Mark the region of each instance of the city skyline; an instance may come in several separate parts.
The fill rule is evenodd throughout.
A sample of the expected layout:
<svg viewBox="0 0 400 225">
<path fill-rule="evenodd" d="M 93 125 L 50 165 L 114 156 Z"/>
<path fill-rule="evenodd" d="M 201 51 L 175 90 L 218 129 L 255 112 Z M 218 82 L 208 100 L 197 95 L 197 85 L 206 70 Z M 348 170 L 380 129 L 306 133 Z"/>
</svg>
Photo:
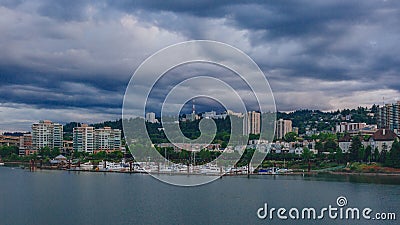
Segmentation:
<svg viewBox="0 0 400 225">
<path fill-rule="evenodd" d="M 209 111 L 196 111 L 195 113 L 201 118 L 212 118 L 219 119 L 223 118 L 225 119 L 227 115 L 231 115 L 241 117 L 245 114 L 239 112 L 235 112 L 231 110 L 219 111 L 215 111 L 213 108 Z M 91 122 L 87 120 L 75 121 L 71 121 L 59 122 L 59 120 L 51 121 L 57 123 L 61 123 L 59 124 L 65 125 L 69 123 L 76 123 L 80 126 L 91 124 L 91 125 L 96 124 L 102 123 L 108 121 L 116 121 L 122 119 L 121 117 L 113 119 L 107 120 L 102 120 Z M 28 124 L 25 129 L 15 130 L 17 129 L 1 130 L 0 128 L 0 135 L 4 132 L 23 132 L 21 133 L 31 132 L 31 125 L 39 121 L 43 121 L 50 120 L 45 118 L 43 119 L 35 120 Z M 154 114 L 154 121 L 151 123 L 159 123 L 160 115 L 156 113 L 152 112 L 147 112 L 141 117 L 147 122 L 152 122 L 147 119 L 148 114 Z M 381 109 L 393 104 L 400 104 L 400 100 L 395 102 L 388 102 L 383 105 L 375 104 L 370 106 L 365 108 L 370 109 L 375 105 Z M 304 109 L 299 109 L 291 111 L 277 111 L 277 113 L 289 113 L 304 110 L 309 110 L 316 111 L 312 109 L 308 109 L 302 108 Z M 185 111 L 182 111 L 179 116 L 182 117 L 186 117 L 192 114 L 192 113 L 187 114 Z M 320 112 L 329 113 L 334 113 L 338 110 L 325 111 Z M 341 110 L 352 110 L 363 106 L 359 106 L 355 108 L 347 108 Z M 214 117 L 209 115 L 208 114 L 214 115 Z M 379 127 L 379 120 L 378 122 L 377 122 Z M 247 112 L 248 114 L 251 110 Z M 254 112 L 259 112 L 258 110 Z M 191 111 L 186 111 L 189 112 Z M 378 116 L 380 115 L 375 115 Z"/>
<path fill-rule="evenodd" d="M 314 2 L 298 1 L 289 4 L 273 1 L 262 2 L 256 1 L 220 2 L 211 9 L 209 1 L 197 2 L 173 1 L 167 4 L 139 1 L 135 3 L 106 1 L 92 3 L 76 1 L 66 3 L 41 0 L 30 1 L 0 1 L 0 12 L 2 16 L 0 45 L 3 49 L 0 53 L 0 131 L 26 130 L 35 120 L 47 119 L 61 123 L 72 121 L 83 121 L 90 123 L 120 118 L 124 91 L 133 72 L 146 58 L 161 48 L 184 41 L 198 39 L 207 39 L 224 42 L 240 49 L 254 59 L 269 80 L 279 111 L 292 111 L 305 108 L 328 111 L 397 101 L 400 94 L 400 82 L 397 78 L 399 69 L 399 47 L 397 43 L 400 38 L 399 1 L 364 1 L 362 5 L 354 1 L 339 2 L 335 1 Z M 200 75 L 209 72 L 227 76 L 228 72 L 206 67 L 205 73 L 194 67 L 175 71 L 176 78 L 184 78 L 187 72 Z M 165 90 L 180 79 L 163 79 L 158 85 L 158 90 Z M 155 92 L 149 104 L 156 106 L 164 94 Z M 234 81 L 233 85 L 238 91 L 243 88 Z M 202 107 L 199 101 L 198 108 Z"/>
</svg>

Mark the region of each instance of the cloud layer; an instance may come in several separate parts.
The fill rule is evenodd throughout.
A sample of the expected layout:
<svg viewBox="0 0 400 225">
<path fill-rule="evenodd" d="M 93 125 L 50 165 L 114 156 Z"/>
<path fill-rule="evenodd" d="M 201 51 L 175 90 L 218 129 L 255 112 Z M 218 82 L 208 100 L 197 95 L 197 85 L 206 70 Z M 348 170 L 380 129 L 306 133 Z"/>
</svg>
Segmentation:
<svg viewBox="0 0 400 225">
<path fill-rule="evenodd" d="M 267 76 L 275 95 L 278 110 L 292 110 L 303 108 L 330 110 L 361 105 L 380 104 L 384 96 L 387 101 L 395 101 L 399 95 L 400 87 L 399 75 L 400 67 L 400 2 L 392 0 L 382 1 L 372 0 L 360 1 L 216 1 L 116 1 L 54 1 L 46 0 L 18 1 L 0 0 L 0 130 L 27 129 L 32 121 L 49 118 L 61 122 L 72 120 L 91 122 L 120 117 L 124 91 L 134 70 L 148 57 L 159 49 L 185 40 L 208 39 L 224 42 L 239 48 L 253 58 Z"/>
</svg>

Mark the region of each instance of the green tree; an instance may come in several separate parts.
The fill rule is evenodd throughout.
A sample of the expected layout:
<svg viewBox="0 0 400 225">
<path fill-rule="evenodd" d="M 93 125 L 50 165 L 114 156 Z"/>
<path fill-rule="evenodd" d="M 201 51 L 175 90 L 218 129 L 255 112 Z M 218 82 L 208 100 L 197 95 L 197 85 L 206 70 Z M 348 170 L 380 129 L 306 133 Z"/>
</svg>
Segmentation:
<svg viewBox="0 0 400 225">
<path fill-rule="evenodd" d="M 381 163 L 385 163 L 387 158 L 387 151 L 385 148 L 383 149 L 382 150 L 379 157 L 379 162 Z"/>
<path fill-rule="evenodd" d="M 301 155 L 303 160 L 308 162 L 313 156 L 313 151 L 312 153 L 308 147 L 304 147 L 303 150 L 302 155 Z"/>
<path fill-rule="evenodd" d="M 362 145 L 358 152 L 358 160 L 365 161 L 367 160 L 365 160 L 366 156 L 365 149 L 363 145 Z"/>
<path fill-rule="evenodd" d="M 39 155 L 41 155 L 43 157 L 50 157 L 51 155 L 51 149 L 47 146 L 44 147 L 39 150 Z"/>
<path fill-rule="evenodd" d="M 9 157 L 13 154 L 18 154 L 18 147 L 14 146 L 0 146 L 0 157 L 7 158 L 5 157 Z"/>
<path fill-rule="evenodd" d="M 352 138 L 352 141 L 349 149 L 350 153 L 350 160 L 353 161 L 358 161 L 359 159 L 360 150 L 362 146 L 362 145 L 361 141 L 359 137 L 356 136 Z"/>
<path fill-rule="evenodd" d="M 60 155 L 60 151 L 59 148 L 53 148 L 50 153 L 51 157 L 56 157 L 56 156 Z"/>
<path fill-rule="evenodd" d="M 106 159 L 107 155 L 108 154 L 104 151 L 99 151 L 98 153 L 94 154 L 93 153 L 93 158 L 98 160 L 102 160 Z"/>
<path fill-rule="evenodd" d="M 372 148 L 369 144 L 365 149 L 365 157 L 364 159 L 366 162 L 371 161 L 372 155 Z"/>
<path fill-rule="evenodd" d="M 178 156 L 181 161 L 186 162 L 187 162 L 188 158 L 189 160 L 189 155 L 190 155 L 188 151 L 184 150 L 182 150 L 179 152 L 179 156 Z"/>
<path fill-rule="evenodd" d="M 380 154 L 378 148 L 375 148 L 374 151 L 373 156 L 373 160 L 374 162 L 378 162 L 379 160 Z"/>
<path fill-rule="evenodd" d="M 202 149 L 199 154 L 199 156 L 202 162 L 209 162 L 211 158 L 211 154 L 210 151 Z"/>
<path fill-rule="evenodd" d="M 328 139 L 324 144 L 324 151 L 327 152 L 335 152 L 338 147 L 338 144 L 332 139 Z"/>
<path fill-rule="evenodd" d="M 318 154 L 321 154 L 323 152 L 324 148 L 323 143 L 319 141 L 317 143 L 316 141 L 315 148 L 317 151 L 318 149 Z"/>
<path fill-rule="evenodd" d="M 285 136 L 285 138 L 284 136 L 285 141 L 290 142 L 295 142 L 297 139 L 297 134 L 294 132 L 288 132 Z"/>
<path fill-rule="evenodd" d="M 342 149 L 338 147 L 335 152 L 334 159 L 335 157 L 335 159 L 338 163 L 342 163 L 344 160 L 344 155 Z"/>
<path fill-rule="evenodd" d="M 112 151 L 114 152 L 109 152 L 111 153 L 107 154 L 107 158 L 114 160 L 119 160 L 123 158 L 123 153 L 120 151 Z"/>
<path fill-rule="evenodd" d="M 400 168 L 400 143 L 396 140 L 395 140 L 389 153 L 385 164 L 388 166 L 396 168 Z"/>
<path fill-rule="evenodd" d="M 15 153 L 11 153 L 11 155 L 9 157 L 10 160 L 13 161 L 18 161 L 20 159 L 19 156 Z"/>
</svg>

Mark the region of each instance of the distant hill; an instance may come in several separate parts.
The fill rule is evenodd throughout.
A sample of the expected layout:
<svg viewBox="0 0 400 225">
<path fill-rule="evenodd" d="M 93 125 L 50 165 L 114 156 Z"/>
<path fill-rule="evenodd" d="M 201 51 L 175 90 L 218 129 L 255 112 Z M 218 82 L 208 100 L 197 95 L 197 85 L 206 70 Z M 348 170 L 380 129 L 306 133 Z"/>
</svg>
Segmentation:
<svg viewBox="0 0 400 225">
<path fill-rule="evenodd" d="M 293 127 L 299 127 L 299 134 L 305 134 L 306 128 L 311 129 L 317 129 L 317 131 L 332 130 L 335 126 L 337 124 L 344 121 L 351 122 L 364 122 L 368 124 L 376 124 L 376 117 L 372 116 L 376 113 L 379 106 L 374 105 L 370 108 L 359 107 L 356 109 L 347 109 L 328 112 L 323 112 L 319 110 L 313 110 L 305 109 L 287 113 L 283 112 L 277 112 L 277 119 L 291 119 Z M 180 125 L 185 135 L 192 137 L 197 137 L 199 134 L 198 125 L 198 121 L 196 122 L 187 122 Z M 89 125 L 96 128 L 107 127 L 123 130 L 122 123 L 122 118 L 114 121 L 108 121 L 92 124 Z M 225 134 L 230 128 L 229 120 L 217 120 L 218 130 Z M 75 122 L 71 122 L 64 125 L 64 132 L 68 133 L 72 133 L 74 127 L 80 126 L 82 123 Z M 158 124 L 149 125 L 150 132 L 158 133 L 157 129 L 162 126 Z M 351 114 L 351 119 L 347 120 L 341 118 L 347 116 Z M 164 140 L 164 137 L 159 138 Z"/>
<path fill-rule="evenodd" d="M 110 121 L 100 122 L 102 123 L 89 124 L 89 126 L 92 126 L 96 128 L 109 127 L 110 127 L 113 129 L 118 129 L 122 130 L 122 119 L 118 119 L 120 120 Z M 82 123 L 76 122 L 72 122 L 68 123 L 63 126 L 64 132 L 68 133 L 72 133 L 73 132 L 73 128 L 76 127 L 81 126 Z"/>
</svg>

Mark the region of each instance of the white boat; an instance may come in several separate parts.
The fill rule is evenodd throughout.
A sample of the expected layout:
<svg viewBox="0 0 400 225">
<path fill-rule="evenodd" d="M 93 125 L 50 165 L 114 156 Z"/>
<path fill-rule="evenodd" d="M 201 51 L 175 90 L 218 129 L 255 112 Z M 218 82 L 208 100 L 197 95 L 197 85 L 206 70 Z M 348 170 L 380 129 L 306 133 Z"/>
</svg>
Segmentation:
<svg viewBox="0 0 400 225">
<path fill-rule="evenodd" d="M 0 162 L 0 166 L 4 166 L 5 165 L 4 162 Z"/>
<path fill-rule="evenodd" d="M 211 165 L 207 164 L 203 166 L 202 166 L 200 170 L 201 172 L 201 174 L 220 174 L 222 172 L 220 168 L 215 165 Z"/>
<path fill-rule="evenodd" d="M 127 165 L 123 163 L 117 163 L 105 161 L 105 164 L 103 160 L 102 162 L 100 162 L 98 166 L 99 170 L 108 171 L 118 171 L 116 172 L 122 171 L 129 170 L 129 165 Z"/>
<path fill-rule="evenodd" d="M 85 163 L 80 164 L 80 166 L 78 168 L 81 170 L 93 170 L 94 166 L 90 161 Z"/>
</svg>

